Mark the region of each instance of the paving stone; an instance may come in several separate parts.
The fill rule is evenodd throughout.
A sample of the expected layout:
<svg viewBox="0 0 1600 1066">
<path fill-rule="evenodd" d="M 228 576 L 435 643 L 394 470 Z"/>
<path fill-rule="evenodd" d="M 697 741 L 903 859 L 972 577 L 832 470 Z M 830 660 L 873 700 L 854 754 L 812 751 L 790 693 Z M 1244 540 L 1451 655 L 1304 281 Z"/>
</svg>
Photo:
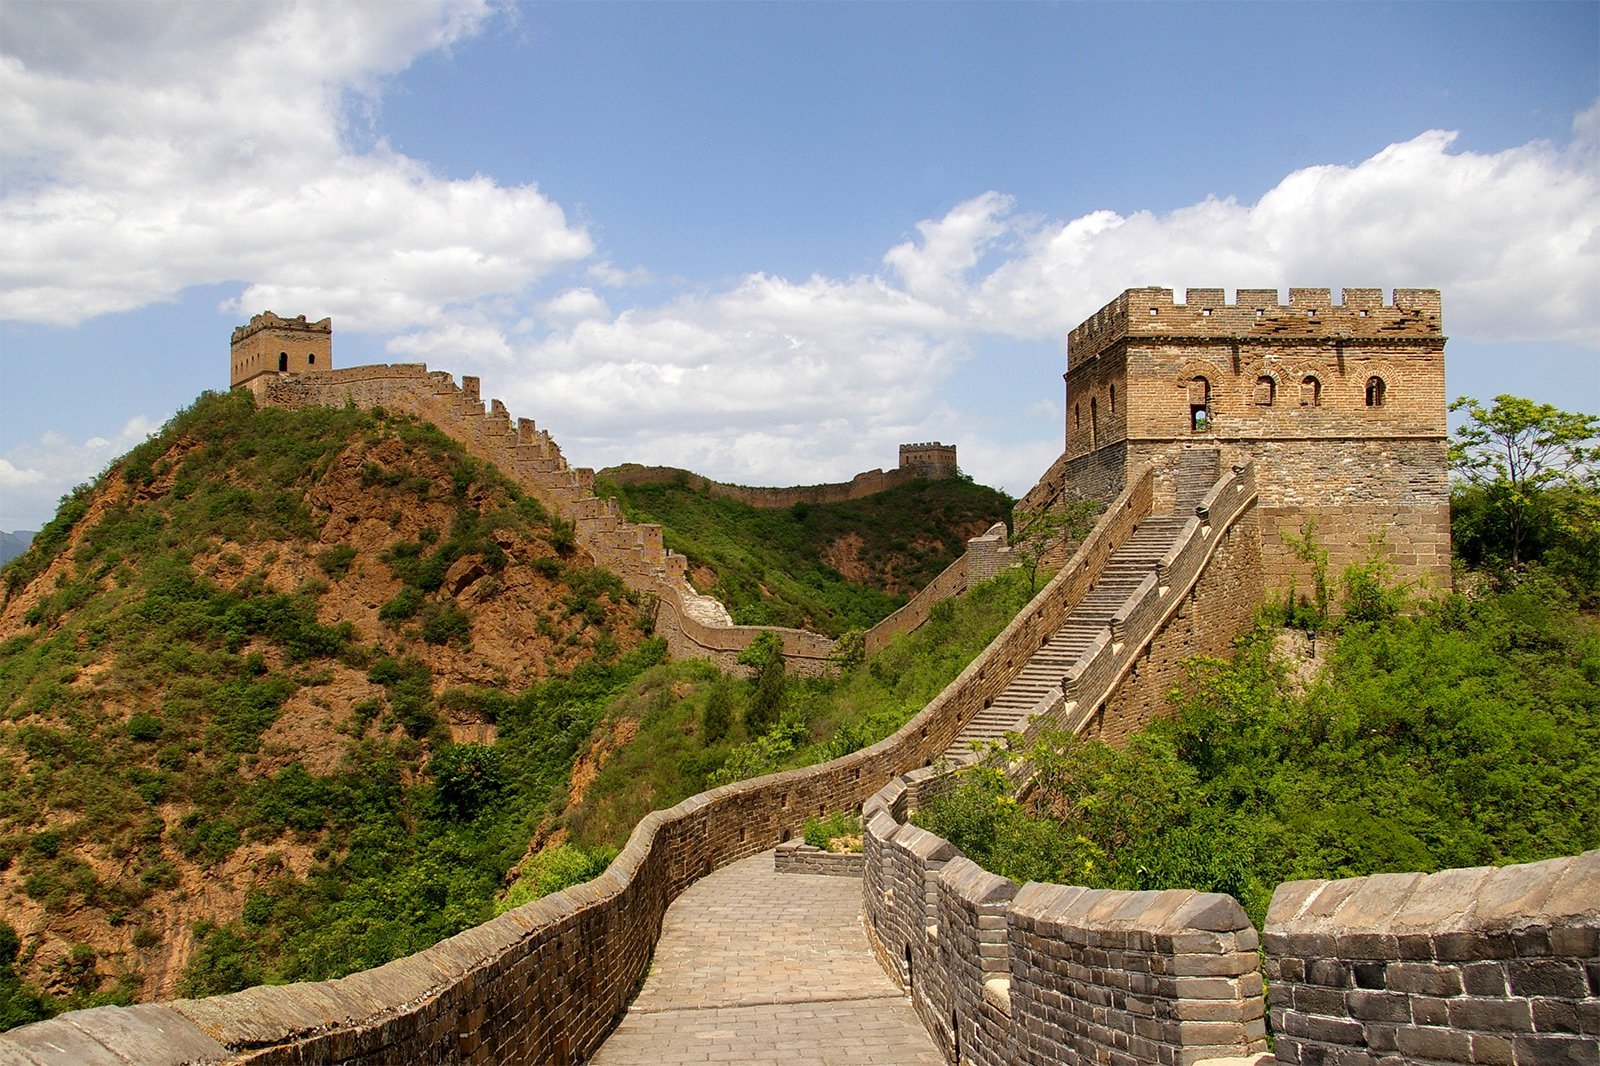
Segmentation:
<svg viewBox="0 0 1600 1066">
<path fill-rule="evenodd" d="M 817 1063 L 826 1066 L 933 1066 L 945 1061 L 908 1002 L 874 960 L 862 923 L 860 882 L 821 874 L 776 873 L 771 850 L 726 866 L 689 887 L 668 910 L 649 976 L 622 1022 L 591 1061 L 592 1066 L 674 1066 L 726 1062 L 769 1064 Z"/>
</svg>

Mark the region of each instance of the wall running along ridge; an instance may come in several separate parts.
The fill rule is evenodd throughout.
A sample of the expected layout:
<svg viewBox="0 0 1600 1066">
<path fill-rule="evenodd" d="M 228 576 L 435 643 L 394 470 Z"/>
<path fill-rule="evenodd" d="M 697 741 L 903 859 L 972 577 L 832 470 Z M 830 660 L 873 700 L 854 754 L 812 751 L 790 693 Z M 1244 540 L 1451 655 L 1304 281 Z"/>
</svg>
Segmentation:
<svg viewBox="0 0 1600 1066">
<path fill-rule="evenodd" d="M 269 987 L 204 1000 L 78 1011 L 0 1035 L 0 1061 L 31 1066 L 60 1063 L 579 1062 L 591 1055 L 620 1018 L 645 972 L 666 908 L 682 890 L 712 869 L 790 839 L 807 817 L 865 804 L 865 903 L 874 944 L 949 1054 L 984 1063 L 1194 1062 L 1223 1049 L 1250 1051 L 1259 1046 L 1261 1009 L 1252 930 L 1231 898 L 1188 891 L 1126 893 L 1032 884 L 1020 887 L 979 869 L 939 838 L 902 823 L 905 813 L 956 783 L 953 773 L 931 768 L 969 719 L 1005 689 L 1082 598 L 1108 559 L 1151 511 L 1153 474 L 1143 469 L 1110 506 L 1072 560 L 945 691 L 889 739 L 834 762 L 718 788 L 643 819 L 612 866 L 597 880 L 545 897 L 414 955 L 339 980 Z M 1275 893 L 1265 938 L 1281 1062 L 1593 1062 L 1600 1025 L 1600 851 L 1576 858 L 1516 867 L 1284 885 Z M 1248 519 L 1247 469 L 1223 477 L 1201 504 L 1194 529 L 1161 565 L 1175 583 L 1199 545 Z M 1079 671 L 1077 703 L 1094 702 L 1089 685 L 1117 686 L 1117 671 L 1105 666 Z M 1127 648 L 1151 616 L 1147 607 L 1123 614 Z M 1197 563 L 1200 581 L 1223 555 L 1213 550 Z"/>
<path fill-rule="evenodd" d="M 601 470 L 597 476 L 622 485 L 680 483 L 689 488 L 762 509 L 786 509 L 803 504 L 826 504 L 852 501 L 880 493 L 920 478 L 933 480 L 956 477 L 959 473 L 955 446 L 933 442 L 925 444 L 901 444 L 899 451 L 899 467 L 887 472 L 877 469 L 857 474 L 850 482 L 790 487 L 750 487 L 719 482 L 679 468 L 629 463 Z"/>
<path fill-rule="evenodd" d="M 646 970 L 668 904 L 694 881 L 722 865 L 773 847 L 797 835 L 806 818 L 859 807 L 895 776 L 938 760 L 968 720 L 1006 688 L 1086 591 L 1095 566 L 1117 550 L 1149 508 L 1149 481 L 1145 478 L 1110 506 L 1073 560 L 944 691 L 891 737 L 842 759 L 713 789 L 643 818 L 616 860 L 601 877 L 525 905 L 411 956 L 337 980 L 262 987 L 207 999 L 76 1011 L 0 1035 L 0 1060 L 22 1064 L 232 1062 L 268 1065 L 337 1062 L 375 1065 L 397 1061 L 575 1063 L 590 1057 L 624 1013 Z"/>
<path fill-rule="evenodd" d="M 824 636 L 799 629 L 727 625 L 725 607 L 695 592 L 687 579 L 687 560 L 665 547 L 660 525 L 626 522 L 616 501 L 595 496 L 593 470 L 569 466 L 555 441 L 529 418 L 513 421 L 501 400 L 482 403 L 477 377 L 464 376 L 459 387 L 448 372 L 429 371 L 424 364 L 381 364 L 316 373 L 284 374 L 256 379 L 251 386 L 260 404 L 289 408 L 352 404 L 365 408 L 382 407 L 430 421 L 476 457 L 492 464 L 561 519 L 573 524 L 576 541 L 592 555 L 597 564 L 616 573 L 626 587 L 656 600 L 655 633 L 665 639 L 672 657 L 710 659 L 725 671 L 738 671 L 737 657 L 762 631 L 778 633 L 790 671 L 810 676 L 832 671 L 836 642 Z M 867 633 L 867 649 L 878 650 L 893 637 L 921 625 L 935 601 L 958 594 L 999 568 L 993 528 L 976 547 L 899 610 Z M 929 459 L 918 450 L 905 480 L 928 468 Z M 934 444 L 903 446 L 915 449 L 948 449 L 954 463 L 952 447 Z"/>
</svg>

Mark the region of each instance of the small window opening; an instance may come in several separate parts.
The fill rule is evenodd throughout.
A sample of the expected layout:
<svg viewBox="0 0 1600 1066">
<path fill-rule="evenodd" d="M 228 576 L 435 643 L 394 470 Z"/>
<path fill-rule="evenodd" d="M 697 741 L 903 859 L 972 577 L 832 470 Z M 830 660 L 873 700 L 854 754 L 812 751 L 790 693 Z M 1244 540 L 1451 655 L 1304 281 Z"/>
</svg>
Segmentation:
<svg viewBox="0 0 1600 1066">
<path fill-rule="evenodd" d="M 1090 408 L 1091 417 L 1090 430 L 1090 439 L 1091 451 L 1097 447 L 1098 418 L 1097 411 L 1097 400 L 1091 397 Z"/>
<path fill-rule="evenodd" d="M 315 353 L 308 353 L 308 365 L 315 365 Z"/>
<path fill-rule="evenodd" d="M 1264 315 L 1264 309 L 1260 308 L 1256 308 L 1254 313 L 1256 318 L 1262 318 Z"/>
<path fill-rule="evenodd" d="M 1203 376 L 1196 376 L 1188 384 L 1188 397 L 1190 408 L 1191 432 L 1203 432 L 1209 428 L 1209 410 L 1210 392 L 1209 381 Z"/>
<path fill-rule="evenodd" d="M 1382 407 L 1385 401 L 1386 385 L 1381 378 L 1375 376 L 1368 379 L 1365 389 L 1365 402 L 1367 407 Z"/>
<path fill-rule="evenodd" d="M 1081 428 L 1082 424 L 1081 415 L 1081 404 L 1074 404 L 1074 416 L 1075 428 Z"/>
<path fill-rule="evenodd" d="M 1113 416 L 1116 411 L 1116 393 L 1115 384 L 1109 385 L 1109 402 L 1110 412 Z"/>
<path fill-rule="evenodd" d="M 1262 406 L 1271 406 L 1275 400 L 1275 382 L 1272 377 L 1264 375 L 1257 378 L 1254 388 L 1253 399 L 1255 404 Z"/>
<path fill-rule="evenodd" d="M 1154 307 L 1149 309 L 1149 313 L 1150 317 L 1158 317 L 1158 309 Z"/>
<path fill-rule="evenodd" d="M 280 372 L 284 372 L 288 370 L 288 357 L 286 352 L 280 352 L 278 368 Z"/>
<path fill-rule="evenodd" d="M 1210 317 L 1213 312 L 1212 308 L 1207 307 L 1202 309 L 1201 313 L 1203 317 Z"/>
<path fill-rule="evenodd" d="M 1320 406 L 1320 380 L 1313 375 L 1308 375 L 1301 381 L 1300 402 L 1301 406 Z"/>
</svg>

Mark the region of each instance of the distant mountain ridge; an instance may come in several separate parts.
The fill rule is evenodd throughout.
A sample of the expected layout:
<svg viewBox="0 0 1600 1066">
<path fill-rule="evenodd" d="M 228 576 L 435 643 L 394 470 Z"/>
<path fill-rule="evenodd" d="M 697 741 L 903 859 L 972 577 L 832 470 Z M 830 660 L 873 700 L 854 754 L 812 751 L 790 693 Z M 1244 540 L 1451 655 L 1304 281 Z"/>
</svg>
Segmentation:
<svg viewBox="0 0 1600 1066">
<path fill-rule="evenodd" d="M 37 531 L 19 531 L 10 532 L 0 531 L 0 565 L 3 565 L 26 551 Z"/>
</svg>

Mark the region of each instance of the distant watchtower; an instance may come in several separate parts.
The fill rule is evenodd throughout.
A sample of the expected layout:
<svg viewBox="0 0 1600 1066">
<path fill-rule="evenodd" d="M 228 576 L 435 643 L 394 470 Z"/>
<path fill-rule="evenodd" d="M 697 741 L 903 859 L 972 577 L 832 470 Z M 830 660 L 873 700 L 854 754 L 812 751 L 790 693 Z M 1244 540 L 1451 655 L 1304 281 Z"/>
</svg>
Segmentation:
<svg viewBox="0 0 1600 1066">
<path fill-rule="evenodd" d="M 918 476 L 933 480 L 957 477 L 959 471 L 957 460 L 957 449 L 955 445 L 947 446 L 937 442 L 900 444 L 898 468 L 913 470 Z"/>
<path fill-rule="evenodd" d="M 1342 303 L 1333 303 L 1328 288 L 1290 288 L 1288 304 L 1280 304 L 1278 290 L 1239 290 L 1232 304 L 1221 289 L 1188 289 L 1180 305 L 1169 288 L 1128 289 L 1069 333 L 1063 491 L 1108 500 L 1122 488 L 1129 472 L 1149 462 L 1155 470 L 1158 506 L 1175 504 L 1181 467 L 1198 465 L 1211 455 L 1224 464 L 1251 458 L 1258 472 L 1264 575 L 1268 588 L 1309 588 L 1309 569 L 1288 548 L 1281 533 L 1299 534 L 1308 518 L 1315 522 L 1316 540 L 1330 551 L 1330 576 L 1368 556 L 1373 538 L 1382 535 L 1398 576 L 1449 586 L 1449 507 L 1444 356 L 1440 292 L 1398 288 L 1387 305 L 1378 289 L 1344 289 Z"/>
<path fill-rule="evenodd" d="M 269 310 L 254 316 L 249 323 L 233 330 L 230 348 L 230 387 L 245 386 L 256 392 L 273 375 L 281 373 L 299 373 L 332 369 L 331 342 L 331 317 L 309 323 L 303 314 L 293 319 L 281 318 Z"/>
</svg>

